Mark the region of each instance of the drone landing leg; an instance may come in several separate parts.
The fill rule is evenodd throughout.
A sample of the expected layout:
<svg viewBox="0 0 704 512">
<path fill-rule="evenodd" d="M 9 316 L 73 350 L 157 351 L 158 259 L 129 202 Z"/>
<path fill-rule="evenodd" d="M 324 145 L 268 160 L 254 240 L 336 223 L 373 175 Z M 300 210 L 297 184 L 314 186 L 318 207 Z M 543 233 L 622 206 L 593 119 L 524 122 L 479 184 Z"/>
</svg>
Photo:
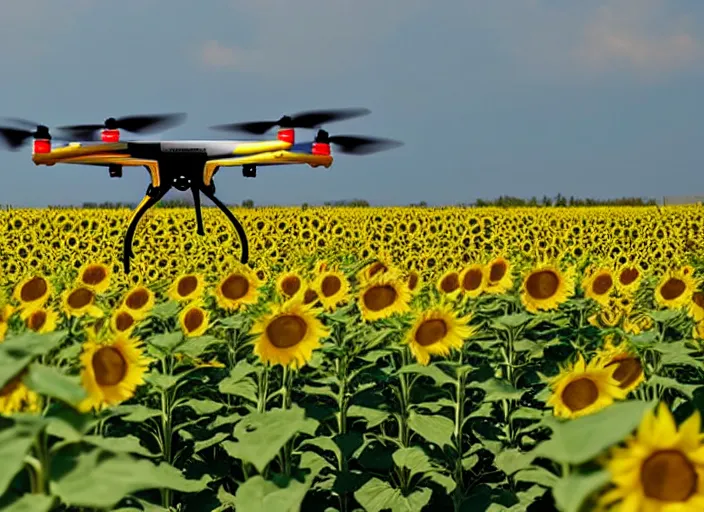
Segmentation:
<svg viewBox="0 0 704 512">
<path fill-rule="evenodd" d="M 141 219 L 148 209 L 155 205 L 168 191 L 168 187 L 163 187 L 155 188 L 150 185 L 144 198 L 135 210 L 125 235 L 123 249 L 123 262 L 125 273 L 129 275 L 130 269 L 130 258 L 134 256 L 132 249 L 132 241 L 137 227 Z"/>
<path fill-rule="evenodd" d="M 197 232 L 199 236 L 204 236 L 204 229 L 203 224 L 199 190 L 196 186 L 192 186 L 191 190 L 193 197 L 197 223 Z"/>
<path fill-rule="evenodd" d="M 241 261 L 245 265 L 248 261 L 248 243 L 245 231 L 240 223 L 232 213 L 214 194 L 214 187 L 211 182 L 211 186 L 200 185 L 202 191 L 224 214 L 233 225 L 238 234 L 242 248 Z"/>
</svg>

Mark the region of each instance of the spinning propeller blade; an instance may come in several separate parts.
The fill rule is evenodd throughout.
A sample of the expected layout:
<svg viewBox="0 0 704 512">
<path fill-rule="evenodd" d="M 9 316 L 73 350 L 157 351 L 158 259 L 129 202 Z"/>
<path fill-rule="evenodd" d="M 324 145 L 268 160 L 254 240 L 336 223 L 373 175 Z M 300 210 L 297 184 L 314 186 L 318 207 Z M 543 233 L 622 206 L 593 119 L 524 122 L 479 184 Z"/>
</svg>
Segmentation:
<svg viewBox="0 0 704 512">
<path fill-rule="evenodd" d="M 26 128 L 21 128 L 5 126 L 0 126 L 0 142 L 8 149 L 14 151 L 20 149 L 30 138 L 35 138 L 52 139 L 48 127 L 28 120 L 13 118 L 6 118 L 6 120 L 16 125 L 21 125 Z"/>
<path fill-rule="evenodd" d="M 303 128 L 314 129 L 326 123 L 335 122 L 371 114 L 370 110 L 363 108 L 349 108 L 342 109 L 311 111 L 301 112 L 291 116 L 286 115 L 277 120 L 226 124 L 213 126 L 211 129 L 222 131 L 232 132 L 241 131 L 261 135 L 275 127 L 288 128 Z"/>
<path fill-rule="evenodd" d="M 316 138 L 316 142 L 334 144 L 341 153 L 356 155 L 367 155 L 398 147 L 403 146 L 402 142 L 390 139 L 352 135 L 340 135 L 330 136 L 325 130 L 320 130 Z"/>
<path fill-rule="evenodd" d="M 128 116 L 117 118 L 111 117 L 105 120 L 103 124 L 89 124 L 62 126 L 58 128 L 71 136 L 74 140 L 94 140 L 98 139 L 98 132 L 104 129 L 118 129 L 133 133 L 151 133 L 167 129 L 182 123 L 186 119 L 186 114 L 182 113 L 176 113 L 172 114 L 142 115 Z"/>
</svg>

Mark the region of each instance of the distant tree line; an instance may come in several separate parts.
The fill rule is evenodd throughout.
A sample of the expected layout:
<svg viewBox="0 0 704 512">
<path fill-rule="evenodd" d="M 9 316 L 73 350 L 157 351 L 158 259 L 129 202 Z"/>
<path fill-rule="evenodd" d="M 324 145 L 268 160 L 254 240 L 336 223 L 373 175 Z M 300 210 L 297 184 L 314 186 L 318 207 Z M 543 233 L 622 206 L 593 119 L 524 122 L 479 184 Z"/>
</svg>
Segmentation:
<svg viewBox="0 0 704 512">
<path fill-rule="evenodd" d="M 463 207 L 579 207 L 602 206 L 651 206 L 659 204 L 653 198 L 627 197 L 612 199 L 597 199 L 568 197 L 558 194 L 554 197 L 544 196 L 540 199 L 533 197 L 529 199 L 510 196 L 500 196 L 494 200 L 479 199 L 472 203 L 461 203 L 456 206 Z M 124 208 L 135 209 L 138 203 L 118 202 L 84 202 L 81 207 L 87 209 L 113 209 Z M 369 207 L 371 203 L 362 199 L 353 199 L 351 200 L 325 201 L 322 206 L 329 207 Z M 193 208 L 193 203 L 191 199 L 180 198 L 160 201 L 155 207 L 159 208 Z M 235 207 L 252 208 L 256 205 L 252 199 L 246 199 L 239 205 L 228 205 L 228 207 Z M 422 201 L 408 205 L 412 207 L 428 207 L 427 202 Z M 310 203 L 304 203 L 300 205 L 303 210 L 310 207 Z M 51 206 L 48 208 L 73 208 L 73 206 Z"/>
</svg>

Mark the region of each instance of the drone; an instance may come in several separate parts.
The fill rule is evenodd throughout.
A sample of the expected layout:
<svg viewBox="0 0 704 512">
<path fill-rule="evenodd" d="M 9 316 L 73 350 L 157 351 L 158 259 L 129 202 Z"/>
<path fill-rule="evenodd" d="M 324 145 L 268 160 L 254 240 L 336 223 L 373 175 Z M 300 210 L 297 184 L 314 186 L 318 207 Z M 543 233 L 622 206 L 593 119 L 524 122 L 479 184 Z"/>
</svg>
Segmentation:
<svg viewBox="0 0 704 512">
<path fill-rule="evenodd" d="M 16 151 L 32 140 L 32 160 L 35 165 L 75 164 L 107 167 L 110 178 L 121 178 L 124 167 L 145 167 L 151 180 L 144 197 L 133 212 L 123 242 L 123 262 L 125 274 L 130 274 L 130 260 L 134 255 L 132 244 L 137 226 L 146 212 L 163 198 L 171 188 L 181 191 L 192 190 L 198 234 L 204 236 L 200 197 L 201 192 L 218 207 L 234 227 L 239 237 L 242 263 L 247 264 L 249 257 L 247 236 L 241 224 L 229 209 L 215 195 L 214 176 L 221 167 L 241 167 L 244 178 L 256 178 L 258 167 L 296 164 L 327 168 L 332 165 L 331 144 L 342 154 L 365 155 L 403 145 L 396 140 L 352 135 L 331 135 L 321 127 L 325 124 L 363 116 L 372 112 L 363 108 L 310 111 L 283 116 L 277 120 L 227 124 L 212 126 L 213 130 L 263 135 L 277 127 L 277 137 L 261 140 L 123 140 L 121 131 L 138 134 L 159 132 L 183 123 L 187 117 L 184 113 L 109 117 L 101 124 L 74 125 L 58 127 L 58 134 L 52 136 L 47 126 L 22 119 L 6 118 L 14 127 L 0 126 L 0 139 L 8 149 Z M 313 141 L 297 142 L 295 131 L 299 129 L 318 129 Z M 62 141 L 65 145 L 54 145 L 51 141 Z"/>
</svg>

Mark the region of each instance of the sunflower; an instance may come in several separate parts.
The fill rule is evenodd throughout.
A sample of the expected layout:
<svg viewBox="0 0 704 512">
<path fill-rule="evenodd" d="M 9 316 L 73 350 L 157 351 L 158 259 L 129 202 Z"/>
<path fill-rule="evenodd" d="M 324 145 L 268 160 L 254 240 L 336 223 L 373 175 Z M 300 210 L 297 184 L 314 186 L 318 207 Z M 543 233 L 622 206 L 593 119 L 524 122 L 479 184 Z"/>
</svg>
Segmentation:
<svg viewBox="0 0 704 512">
<path fill-rule="evenodd" d="M 126 293 L 120 306 L 123 309 L 129 312 L 136 320 L 140 320 L 146 317 L 149 312 L 155 305 L 155 297 L 153 292 L 147 287 L 141 284 L 134 287 Z"/>
<path fill-rule="evenodd" d="M 110 318 L 110 327 L 114 333 L 120 333 L 129 336 L 137 325 L 137 320 L 129 310 L 123 307 L 118 307 L 113 313 Z"/>
<path fill-rule="evenodd" d="M 611 448 L 604 464 L 611 476 L 611 488 L 600 496 L 599 503 L 603 508 L 610 510 L 699 512 L 704 510 L 704 448 L 700 435 L 701 419 L 697 410 L 678 427 L 667 406 L 661 402 L 656 415 L 654 410 L 649 410 L 644 416 L 635 434 L 626 439 L 624 445 Z"/>
<path fill-rule="evenodd" d="M 619 383 L 619 387 L 629 393 L 638 387 L 645 379 L 643 368 L 640 358 L 623 342 L 617 345 L 613 345 L 613 338 L 610 336 L 606 338 L 604 345 L 595 356 L 600 361 L 601 367 L 608 368 L 615 367 L 613 374 L 613 378 Z"/>
<path fill-rule="evenodd" d="M 508 292 L 513 286 L 513 282 L 512 267 L 510 261 L 506 258 L 500 256 L 491 260 L 486 266 L 487 281 L 484 290 L 488 294 L 502 294 Z"/>
<path fill-rule="evenodd" d="M 208 313 L 204 308 L 201 302 L 195 302 L 182 309 L 179 315 L 179 324 L 182 330 L 187 337 L 193 337 L 202 336 L 207 329 L 209 317 Z"/>
<path fill-rule="evenodd" d="M 693 328 L 693 335 L 692 333 L 693 338 L 698 339 L 704 340 L 704 320 L 703 320 L 696 323 Z"/>
<path fill-rule="evenodd" d="M 0 390 L 0 414 L 8 416 L 19 412 L 30 412 L 35 413 L 41 411 L 41 397 L 36 393 L 27 387 L 23 382 L 27 370 L 21 372 L 8 381 Z"/>
<path fill-rule="evenodd" d="M 7 333 L 9 327 L 8 324 L 10 318 L 16 309 L 12 306 L 8 304 L 0 307 L 0 341 L 3 341 Z"/>
<path fill-rule="evenodd" d="M 406 336 L 405 340 L 416 360 L 423 365 L 428 365 L 431 355 L 447 356 L 452 349 L 461 349 L 463 342 L 474 334 L 475 328 L 468 325 L 472 317 L 459 318 L 447 305 L 433 307 L 427 310 L 416 313 L 414 324 Z"/>
<path fill-rule="evenodd" d="M 318 348 L 322 339 L 328 336 L 330 332 L 317 317 L 319 311 L 298 301 L 290 301 L 281 305 L 275 305 L 272 312 L 263 316 L 254 323 L 250 331 L 250 335 L 255 335 L 254 344 L 254 352 L 263 363 L 301 368 L 310 361 L 314 350 Z"/>
<path fill-rule="evenodd" d="M 389 272 L 395 272 L 396 270 L 391 258 L 386 255 L 379 255 L 374 262 L 371 263 L 358 272 L 356 276 L 358 282 L 363 286 L 363 285 L 381 274 Z"/>
<path fill-rule="evenodd" d="M 448 270 L 440 276 L 436 283 L 436 288 L 439 293 L 447 298 L 453 299 L 457 297 L 462 291 L 459 272 L 452 270 Z"/>
<path fill-rule="evenodd" d="M 549 384 L 552 389 L 552 395 L 546 405 L 552 406 L 555 416 L 566 418 L 574 418 L 591 414 L 613 403 L 614 399 L 624 399 L 628 393 L 619 387 L 619 382 L 612 377 L 616 367 L 604 368 L 599 359 L 594 359 L 587 364 L 580 353 L 576 362 L 561 371 L 557 376 L 550 379 Z"/>
<path fill-rule="evenodd" d="M 133 397 L 138 386 L 144 383 L 144 376 L 151 360 L 144 355 L 140 341 L 120 333 L 115 335 L 113 339 L 107 342 L 101 342 L 94 338 L 90 339 L 84 343 L 80 359 L 82 367 L 81 374 L 81 383 L 89 395 L 80 405 L 80 411 L 86 412 L 92 409 L 99 410 L 108 406 L 114 406 Z"/>
<path fill-rule="evenodd" d="M 254 273 L 244 266 L 240 266 L 239 268 L 225 276 L 216 286 L 215 293 L 217 304 L 222 308 L 227 310 L 234 311 L 245 305 L 251 305 L 257 303 L 259 296 L 259 288 L 261 282 Z"/>
<path fill-rule="evenodd" d="M 472 264 L 465 268 L 459 275 L 459 282 L 464 296 L 470 298 L 475 298 L 483 292 L 488 282 L 487 268 L 480 264 Z"/>
<path fill-rule="evenodd" d="M 40 275 L 35 275 L 24 279 L 14 288 L 13 298 L 20 303 L 19 309 L 31 309 L 37 307 L 41 307 L 48 299 L 53 291 L 51 283 L 44 277 Z"/>
<path fill-rule="evenodd" d="M 72 289 L 68 289 L 63 292 L 62 297 L 63 309 L 67 316 L 72 317 L 77 317 L 90 316 L 96 318 L 102 317 L 104 313 L 95 303 L 96 296 L 94 291 L 84 286 L 80 285 Z"/>
<path fill-rule="evenodd" d="M 527 311 L 535 314 L 540 310 L 548 310 L 555 309 L 568 300 L 574 293 L 574 272 L 572 267 L 563 273 L 556 265 L 543 263 L 530 270 L 523 282 L 521 292 L 521 299 Z"/>
<path fill-rule="evenodd" d="M 305 287 L 305 281 L 300 272 L 291 269 L 290 271 L 284 272 L 279 275 L 276 281 L 276 289 L 281 296 L 287 299 L 294 297 Z"/>
<path fill-rule="evenodd" d="M 640 285 L 642 278 L 642 273 L 637 264 L 627 263 L 617 269 L 616 274 L 617 277 L 615 281 L 615 285 L 618 291 L 623 294 L 630 294 L 636 290 Z"/>
<path fill-rule="evenodd" d="M 167 292 L 167 297 L 172 300 L 180 302 L 187 301 L 192 301 L 200 298 L 205 288 L 205 281 L 202 275 L 197 273 L 187 273 L 177 277 L 170 286 Z"/>
<path fill-rule="evenodd" d="M 411 298 L 411 293 L 405 282 L 398 278 L 392 273 L 388 272 L 384 272 L 366 283 L 360 290 L 357 301 L 362 317 L 366 321 L 372 321 L 387 318 L 397 313 L 404 313 L 410 311 L 409 303 Z"/>
<path fill-rule="evenodd" d="M 641 312 L 637 312 L 624 317 L 622 328 L 627 333 L 636 335 L 651 329 L 653 326 L 653 320 L 647 313 Z"/>
<path fill-rule="evenodd" d="M 704 292 L 700 291 L 693 292 L 691 302 L 688 309 L 688 313 L 696 323 L 704 319 Z"/>
<path fill-rule="evenodd" d="M 697 280 L 693 277 L 691 272 L 686 272 L 682 269 L 666 272 L 661 279 L 655 291 L 655 300 L 658 305 L 670 309 L 678 309 L 689 306 L 692 301 L 693 294 L 698 284 Z"/>
<path fill-rule="evenodd" d="M 100 263 L 87 263 L 82 266 L 78 273 L 78 283 L 83 286 L 93 290 L 97 293 L 102 293 L 106 291 L 110 285 L 111 269 L 107 265 Z"/>
<path fill-rule="evenodd" d="M 326 270 L 319 272 L 311 287 L 316 293 L 324 309 L 328 311 L 332 311 L 339 305 L 343 303 L 347 300 L 350 290 L 350 285 L 345 275 L 337 269 L 328 267 Z"/>
<path fill-rule="evenodd" d="M 586 297 L 604 306 L 608 304 L 609 298 L 615 287 L 614 283 L 614 279 L 610 269 L 605 267 L 601 267 L 591 271 L 587 274 L 583 280 L 582 285 Z"/>
<path fill-rule="evenodd" d="M 415 295 L 419 293 L 422 287 L 422 282 L 420 274 L 416 270 L 411 270 L 406 277 L 406 283 L 408 288 L 412 295 Z"/>
<path fill-rule="evenodd" d="M 41 307 L 40 308 L 25 310 L 21 312 L 20 316 L 25 322 L 28 328 L 39 333 L 46 333 L 54 331 L 58 322 L 58 313 L 51 308 Z"/>
</svg>

